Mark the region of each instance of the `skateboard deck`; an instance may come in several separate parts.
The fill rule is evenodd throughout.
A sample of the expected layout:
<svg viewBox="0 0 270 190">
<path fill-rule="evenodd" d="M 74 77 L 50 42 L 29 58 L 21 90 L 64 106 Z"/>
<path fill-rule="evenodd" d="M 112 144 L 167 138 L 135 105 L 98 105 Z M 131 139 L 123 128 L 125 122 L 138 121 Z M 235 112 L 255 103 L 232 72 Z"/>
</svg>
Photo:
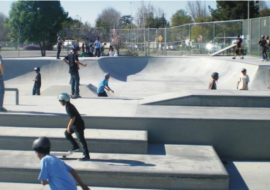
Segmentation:
<svg viewBox="0 0 270 190">
<path fill-rule="evenodd" d="M 52 151 L 50 154 L 57 157 L 66 158 L 71 155 L 74 153 L 71 151 L 64 152 L 56 151 Z"/>
</svg>

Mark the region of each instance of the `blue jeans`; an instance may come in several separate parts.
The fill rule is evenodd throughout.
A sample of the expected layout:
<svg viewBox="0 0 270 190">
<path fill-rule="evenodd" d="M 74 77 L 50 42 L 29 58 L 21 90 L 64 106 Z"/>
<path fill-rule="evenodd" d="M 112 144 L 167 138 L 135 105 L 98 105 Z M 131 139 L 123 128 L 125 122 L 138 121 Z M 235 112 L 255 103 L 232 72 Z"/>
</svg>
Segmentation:
<svg viewBox="0 0 270 190">
<path fill-rule="evenodd" d="M 4 96 L 5 85 L 4 87 L 4 80 L 2 75 L 0 75 L 0 108 L 4 107 L 3 106 Z"/>
<path fill-rule="evenodd" d="M 79 89 L 80 81 L 79 73 L 71 73 L 70 83 L 71 85 L 71 94 L 74 95 L 78 96 L 80 95 L 79 91 L 80 93 Z"/>
</svg>

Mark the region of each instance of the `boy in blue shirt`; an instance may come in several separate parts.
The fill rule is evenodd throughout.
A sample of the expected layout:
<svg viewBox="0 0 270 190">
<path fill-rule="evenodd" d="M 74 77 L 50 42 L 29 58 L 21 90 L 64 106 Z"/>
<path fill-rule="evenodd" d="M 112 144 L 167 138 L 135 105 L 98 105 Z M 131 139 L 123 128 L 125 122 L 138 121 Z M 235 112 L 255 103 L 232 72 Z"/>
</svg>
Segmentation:
<svg viewBox="0 0 270 190">
<path fill-rule="evenodd" d="M 99 97 L 106 97 L 108 96 L 105 90 L 110 91 L 113 93 L 115 92 L 109 87 L 108 83 L 110 76 L 110 74 L 106 74 L 104 80 L 101 81 L 97 89 L 97 93 Z"/>
<path fill-rule="evenodd" d="M 80 185 L 83 190 L 90 190 L 87 185 L 84 184 L 75 170 L 65 163 L 65 162 L 54 156 L 50 155 L 50 147 L 51 149 L 50 140 L 46 137 L 40 137 L 34 141 L 32 147 L 35 152 L 40 160 L 40 164 L 41 170 L 39 174 L 38 179 L 41 183 L 43 185 L 49 184 L 51 190 L 77 190 L 76 182 Z"/>
</svg>

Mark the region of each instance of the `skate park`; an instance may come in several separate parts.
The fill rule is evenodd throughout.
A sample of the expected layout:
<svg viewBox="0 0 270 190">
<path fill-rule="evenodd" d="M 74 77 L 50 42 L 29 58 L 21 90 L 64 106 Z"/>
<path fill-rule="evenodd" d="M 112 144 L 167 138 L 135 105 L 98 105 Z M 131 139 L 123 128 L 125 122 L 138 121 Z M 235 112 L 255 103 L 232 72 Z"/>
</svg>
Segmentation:
<svg viewBox="0 0 270 190">
<path fill-rule="evenodd" d="M 70 100 L 78 108 L 85 121 L 87 129 L 86 136 L 90 151 L 91 160 L 87 162 L 79 162 L 80 153 L 75 154 L 65 160 L 69 164 L 73 166 L 92 189 L 238 189 L 266 189 L 269 185 L 267 181 L 270 155 L 268 149 L 270 142 L 268 137 L 269 127 L 269 116 L 270 111 L 268 103 L 270 96 L 268 89 L 270 64 L 258 61 L 258 57 L 247 56 L 244 60 L 237 59 L 233 60 L 228 56 L 206 56 L 124 57 L 80 58 L 88 66 L 80 69 L 81 84 L 80 88 L 82 98 Z M 39 162 L 31 148 L 32 141 L 39 136 L 47 136 L 52 139 L 53 151 L 67 151 L 69 146 L 64 137 L 64 130 L 67 118 L 65 111 L 56 98 L 60 92 L 70 92 L 68 68 L 64 62 L 47 56 L 46 58 L 4 58 L 5 64 L 6 76 L 5 82 L 6 88 L 17 88 L 19 92 L 19 104 L 16 105 L 15 93 L 11 90 L 5 93 L 5 106 L 9 111 L 0 114 L 1 122 L 0 152 L 1 156 L 0 174 L 0 187 L 4 189 L 16 189 L 16 184 L 25 189 L 40 189 L 36 179 L 39 169 Z M 110 86 L 116 91 L 107 98 L 98 98 L 95 89 L 106 73 L 111 73 Z M 41 67 L 42 85 L 41 96 L 31 96 L 34 74 L 32 69 L 36 66 Z M 236 83 L 242 68 L 246 68 L 251 80 L 249 91 L 236 91 Z M 218 90 L 214 91 L 207 90 L 209 79 L 213 71 L 219 72 Z"/>
</svg>

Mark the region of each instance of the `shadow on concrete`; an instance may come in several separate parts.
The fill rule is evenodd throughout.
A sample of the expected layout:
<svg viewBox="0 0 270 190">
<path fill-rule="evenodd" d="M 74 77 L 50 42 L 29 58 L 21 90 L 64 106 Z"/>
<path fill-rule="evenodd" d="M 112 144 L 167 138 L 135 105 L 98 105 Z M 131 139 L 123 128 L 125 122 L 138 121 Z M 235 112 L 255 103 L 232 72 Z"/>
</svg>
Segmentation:
<svg viewBox="0 0 270 190">
<path fill-rule="evenodd" d="M 228 173 L 229 173 L 230 179 L 230 188 L 228 189 L 233 190 L 249 190 L 249 189 L 247 185 L 239 172 L 237 168 L 234 164 L 233 162 L 227 162 L 225 165 L 226 168 Z"/>
<path fill-rule="evenodd" d="M 109 164 L 110 165 L 131 166 L 144 166 L 151 167 L 155 166 L 155 164 L 147 163 L 145 163 L 141 161 L 134 160 L 130 160 L 114 159 L 91 159 L 88 161 L 95 162 L 104 162 Z"/>
<path fill-rule="evenodd" d="M 127 77 L 130 75 L 135 74 L 141 71 L 147 66 L 149 58 L 147 57 L 119 57 L 117 58 L 117 62 L 115 61 L 116 59 L 112 57 L 107 57 L 109 58 L 102 58 L 98 60 L 99 65 L 102 70 L 106 73 L 110 73 L 111 76 L 116 79 L 122 81 L 127 81 Z"/>
<path fill-rule="evenodd" d="M 164 144 L 149 144 L 148 147 L 148 154 L 155 155 L 166 155 L 166 150 Z"/>
</svg>

